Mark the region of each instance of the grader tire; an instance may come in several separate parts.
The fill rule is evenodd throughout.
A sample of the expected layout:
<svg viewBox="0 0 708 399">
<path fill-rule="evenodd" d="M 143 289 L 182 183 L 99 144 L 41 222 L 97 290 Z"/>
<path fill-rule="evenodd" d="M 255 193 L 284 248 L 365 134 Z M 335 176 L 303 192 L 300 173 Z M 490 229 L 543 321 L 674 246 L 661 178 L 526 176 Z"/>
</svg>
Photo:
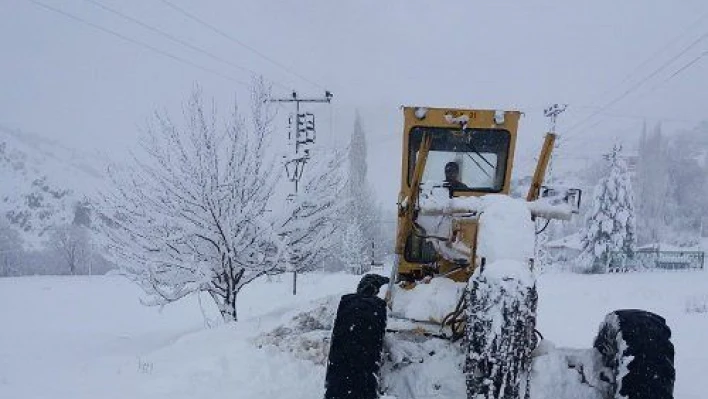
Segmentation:
<svg viewBox="0 0 708 399">
<path fill-rule="evenodd" d="M 355 294 L 349 294 L 342 297 L 338 308 L 331 339 L 325 384 L 325 399 L 374 399 L 378 397 L 378 377 L 381 361 L 386 323 L 386 302 L 380 298 Z"/>
<path fill-rule="evenodd" d="M 593 346 L 600 352 L 605 366 L 611 370 L 614 377 L 609 399 L 673 399 L 675 375 L 674 360 L 674 347 L 670 340 L 671 330 L 666 324 L 665 319 L 653 313 L 641 310 L 617 310 L 607 315 L 601 326 Z"/>
</svg>

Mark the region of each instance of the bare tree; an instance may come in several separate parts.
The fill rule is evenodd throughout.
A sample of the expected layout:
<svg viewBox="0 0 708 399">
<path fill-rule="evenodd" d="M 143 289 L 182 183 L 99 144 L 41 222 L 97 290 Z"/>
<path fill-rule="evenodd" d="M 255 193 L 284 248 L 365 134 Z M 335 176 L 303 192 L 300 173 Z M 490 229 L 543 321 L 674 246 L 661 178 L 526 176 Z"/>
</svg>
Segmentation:
<svg viewBox="0 0 708 399">
<path fill-rule="evenodd" d="M 282 170 L 270 150 L 274 114 L 267 100 L 270 91 L 260 81 L 252 91 L 249 123 L 235 110 L 224 128 L 219 128 L 215 111 L 206 111 L 198 92 L 192 96 L 184 110 L 185 124 L 176 126 L 167 116 L 157 115 L 144 143 L 144 157 L 136 156 L 134 166 L 122 171 L 113 169 L 110 173 L 115 189 L 103 196 L 101 229 L 105 232 L 109 252 L 127 276 L 139 284 L 148 295 L 147 304 L 163 305 L 199 291 L 207 292 L 214 300 L 226 322 L 237 319 L 236 296 L 246 284 L 263 275 L 283 272 L 289 256 L 286 241 L 299 250 L 298 268 L 304 268 L 313 263 L 326 247 L 318 238 L 333 232 L 328 222 L 337 202 L 319 197 L 335 193 L 338 187 L 333 173 L 311 174 L 301 196 L 286 206 L 272 203 Z"/>
<path fill-rule="evenodd" d="M 84 227 L 72 224 L 58 226 L 53 228 L 50 235 L 50 245 L 59 255 L 63 260 L 68 268 L 69 273 L 73 275 L 80 271 L 78 269 L 89 261 L 90 253 L 89 235 Z"/>
<path fill-rule="evenodd" d="M 291 270 L 299 272 L 309 271 L 319 267 L 325 259 L 333 257 L 339 250 L 339 237 L 342 233 L 341 213 L 349 204 L 343 196 L 346 183 L 346 171 L 344 166 L 347 152 L 339 150 L 316 153 L 304 174 L 300 192 L 292 201 L 287 202 L 284 211 L 278 214 L 277 230 L 279 235 L 287 237 L 289 256 Z"/>
</svg>

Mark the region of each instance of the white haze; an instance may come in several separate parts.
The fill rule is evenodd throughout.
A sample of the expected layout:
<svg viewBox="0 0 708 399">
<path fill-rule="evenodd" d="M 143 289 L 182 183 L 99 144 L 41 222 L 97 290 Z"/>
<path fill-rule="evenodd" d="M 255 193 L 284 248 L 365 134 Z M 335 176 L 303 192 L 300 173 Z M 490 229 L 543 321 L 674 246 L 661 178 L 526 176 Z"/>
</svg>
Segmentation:
<svg viewBox="0 0 708 399">
<path fill-rule="evenodd" d="M 400 104 L 521 109 L 527 113 L 521 124 L 523 139 L 517 165 L 529 170 L 548 122 L 542 116 L 543 107 L 554 102 L 571 104 L 558 129 L 566 129 L 621 94 L 704 33 L 708 4 L 701 0 L 670 1 L 666 0 L 530 1 L 362 1 L 338 2 L 319 0 L 292 2 L 256 0 L 226 1 L 169 0 L 335 94 L 332 107 L 318 106 L 320 136 L 325 145 L 343 144 L 351 132 L 355 109 L 359 109 L 368 134 L 370 177 L 381 202 L 392 205 L 397 191 L 400 153 Z M 157 108 L 176 114 L 196 82 L 226 112 L 235 97 L 248 100 L 243 86 L 156 53 L 23 0 L 5 0 L 0 7 L 0 48 L 4 49 L 0 70 L 0 125 L 56 139 L 67 145 L 120 157 L 127 147 L 135 145 L 141 124 Z M 705 114 L 708 64 L 700 60 L 667 82 L 662 82 L 705 50 L 708 42 L 693 47 L 651 80 L 570 134 L 564 150 L 565 163 L 582 162 L 613 145 L 615 137 L 634 144 L 644 122 L 664 121 L 664 132 L 695 125 Z M 285 87 L 275 86 L 282 96 L 292 87 L 305 95 L 320 95 L 323 91 L 179 14 L 159 0 L 141 1 L 99 0 L 106 5 L 241 66 L 256 71 Z M 181 46 L 84 1 L 43 1 L 47 4 L 220 73 L 248 83 L 250 75 Z M 659 54 L 639 70 L 634 68 L 663 48 Z M 630 71 L 633 77 L 619 86 Z"/>
</svg>

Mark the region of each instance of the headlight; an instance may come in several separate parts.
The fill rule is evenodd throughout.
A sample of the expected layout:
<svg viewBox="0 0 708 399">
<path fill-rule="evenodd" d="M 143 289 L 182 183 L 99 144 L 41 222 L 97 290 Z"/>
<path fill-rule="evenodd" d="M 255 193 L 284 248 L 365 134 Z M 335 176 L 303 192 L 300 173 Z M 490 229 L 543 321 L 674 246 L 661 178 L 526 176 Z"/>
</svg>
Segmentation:
<svg viewBox="0 0 708 399">
<path fill-rule="evenodd" d="M 504 124 L 505 120 L 505 112 L 500 110 L 496 110 L 498 111 L 495 111 L 494 118 L 495 124 L 500 125 Z"/>
<path fill-rule="evenodd" d="M 422 107 L 420 107 L 415 110 L 415 116 L 420 120 L 424 119 L 426 117 L 428 110 L 429 109 Z"/>
</svg>

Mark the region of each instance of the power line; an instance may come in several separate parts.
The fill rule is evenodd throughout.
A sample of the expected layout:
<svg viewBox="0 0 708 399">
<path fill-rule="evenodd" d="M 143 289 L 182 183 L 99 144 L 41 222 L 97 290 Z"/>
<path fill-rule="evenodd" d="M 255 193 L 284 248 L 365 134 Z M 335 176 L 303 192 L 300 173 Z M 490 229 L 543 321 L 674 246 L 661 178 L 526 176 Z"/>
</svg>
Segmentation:
<svg viewBox="0 0 708 399">
<path fill-rule="evenodd" d="M 679 75 L 694 65 L 703 58 L 708 55 L 708 51 L 705 51 L 687 63 L 685 64 L 672 74 L 647 91 L 643 96 L 644 97 L 652 93 L 657 89 L 675 77 Z M 615 115 L 606 113 L 602 113 L 602 115 L 618 118 L 638 119 L 647 120 L 656 120 L 669 122 L 688 123 L 698 124 L 704 121 L 701 120 L 691 120 L 671 118 L 640 116 L 624 115 Z M 598 125 L 602 122 L 600 121 L 592 125 L 591 128 Z M 588 131 L 589 128 L 583 129 Z"/>
<path fill-rule="evenodd" d="M 644 94 L 644 96 L 653 93 L 657 89 L 662 86 L 666 83 L 682 73 L 694 65 L 704 57 L 708 55 L 708 51 L 705 51 L 681 67 L 675 72 L 659 83 L 651 88 L 651 89 Z"/>
<path fill-rule="evenodd" d="M 129 37 L 99 25 L 57 8 L 48 5 L 35 0 L 27 0 L 30 2 L 45 9 L 62 15 L 66 17 L 104 32 L 136 45 L 140 46 L 176 61 L 213 74 L 249 88 L 249 84 L 209 68 L 199 65 L 188 60 L 172 54 L 155 47 L 148 44 Z"/>
<path fill-rule="evenodd" d="M 583 124 L 623 99 L 636 90 L 649 80 L 657 75 L 673 63 L 677 59 L 685 54 L 702 41 L 708 37 L 708 32 L 706 32 L 674 56 L 660 66 L 647 76 L 636 83 L 629 88 L 619 96 L 602 106 L 598 110 L 572 126 L 565 132 L 568 133 L 576 129 Z"/>
<path fill-rule="evenodd" d="M 295 76 L 323 90 L 327 89 L 319 84 L 307 78 L 268 56 L 251 46 L 233 37 L 222 30 L 190 13 L 184 9 L 174 4 L 167 0 L 158 0 L 160 1 L 169 7 L 178 12 L 227 39 L 247 49 L 262 58 Z"/>
<path fill-rule="evenodd" d="M 702 53 L 697 57 L 682 67 L 677 71 L 662 82 L 662 83 L 666 82 L 670 80 L 684 71 L 693 65 L 705 56 L 708 55 L 708 51 Z"/>
<path fill-rule="evenodd" d="M 600 115 L 610 118 L 623 119 L 649 120 L 653 120 L 669 122 L 682 123 L 699 123 L 703 120 L 695 119 L 684 119 L 669 117 L 658 115 L 646 115 L 626 113 L 600 112 Z M 575 106 L 572 108 L 583 108 L 593 110 L 599 109 L 599 107 L 585 106 Z"/>
<path fill-rule="evenodd" d="M 241 66 L 221 57 L 201 48 L 183 40 L 178 38 L 171 34 L 154 27 L 110 7 L 95 0 L 84 0 L 104 10 L 136 24 L 142 27 L 160 35 L 172 41 L 192 50 L 208 56 L 213 59 L 245 72 L 249 73 L 254 76 L 258 76 L 258 73 L 248 68 Z M 290 90 L 290 88 L 278 82 L 271 80 L 275 84 L 286 90 Z"/>
<path fill-rule="evenodd" d="M 638 72 L 652 61 L 657 58 L 657 56 L 661 55 L 674 44 L 684 37 L 689 32 L 696 26 L 698 26 L 708 15 L 708 11 L 702 15 L 690 25 L 682 31 L 683 32 L 666 43 L 633 69 L 618 83 L 609 88 L 597 97 L 600 98 L 604 97 L 612 92 L 616 87 L 620 87 L 626 83 Z"/>
</svg>

